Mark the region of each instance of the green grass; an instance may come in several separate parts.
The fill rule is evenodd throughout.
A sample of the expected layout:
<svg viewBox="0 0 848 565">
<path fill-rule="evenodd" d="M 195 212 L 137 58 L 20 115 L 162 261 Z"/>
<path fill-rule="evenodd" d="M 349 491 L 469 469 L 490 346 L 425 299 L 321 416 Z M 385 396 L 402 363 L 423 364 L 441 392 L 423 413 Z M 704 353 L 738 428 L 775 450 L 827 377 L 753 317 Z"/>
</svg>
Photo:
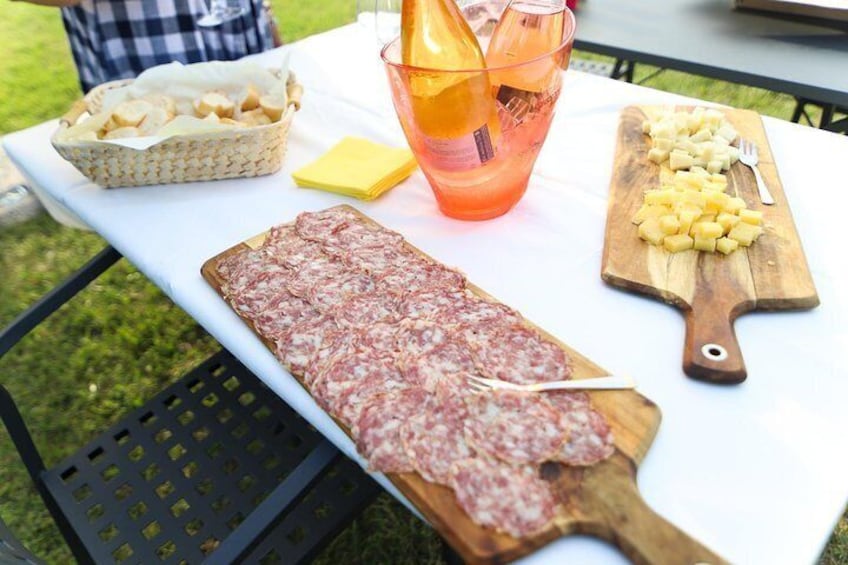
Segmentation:
<svg viewBox="0 0 848 565">
<path fill-rule="evenodd" d="M 0 376 L 20 405 L 48 466 L 56 463 L 129 410 L 141 404 L 216 349 L 218 344 L 126 261 L 121 262 L 48 320 L 0 361 Z M 61 115 L 80 94 L 58 11 L 20 3 L 4 5 L 0 34 L 0 134 L 18 130 Z M 99 236 L 65 228 L 44 216 L 0 232 L 0 328 L 105 245 Z M 441 561 L 441 540 L 425 525 L 387 495 L 383 495 L 320 556 L 320 563 L 436 563 Z M 4 430 L 0 431 L 0 514 L 29 547 L 49 563 L 68 563 L 71 556 L 30 482 Z M 788 96 L 668 71 L 652 76 L 656 69 L 639 65 L 635 79 L 648 86 L 745 108 L 786 119 L 791 115 L 793 100 Z M 348 0 L 274 0 L 275 9 L 287 43 L 353 20 L 353 3 Z M 848 562 L 848 522 L 842 518 L 820 563 L 827 565 Z"/>
</svg>

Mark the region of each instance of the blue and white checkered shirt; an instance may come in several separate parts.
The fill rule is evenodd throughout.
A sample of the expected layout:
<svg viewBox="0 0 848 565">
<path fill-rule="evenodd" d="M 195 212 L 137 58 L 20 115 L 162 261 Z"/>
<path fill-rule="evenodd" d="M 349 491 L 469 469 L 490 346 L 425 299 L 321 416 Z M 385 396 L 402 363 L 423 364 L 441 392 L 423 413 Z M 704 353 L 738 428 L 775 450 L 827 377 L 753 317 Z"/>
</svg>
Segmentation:
<svg viewBox="0 0 848 565">
<path fill-rule="evenodd" d="M 243 0 L 248 10 L 242 17 L 213 28 L 200 28 L 195 22 L 209 11 L 204 0 L 82 0 L 78 5 L 62 8 L 62 16 L 84 93 L 103 82 L 136 76 L 147 68 L 174 61 L 190 63 L 214 60 L 233 60 L 249 54 L 258 53 L 274 47 L 266 12 L 262 7 L 262 0 Z"/>
</svg>

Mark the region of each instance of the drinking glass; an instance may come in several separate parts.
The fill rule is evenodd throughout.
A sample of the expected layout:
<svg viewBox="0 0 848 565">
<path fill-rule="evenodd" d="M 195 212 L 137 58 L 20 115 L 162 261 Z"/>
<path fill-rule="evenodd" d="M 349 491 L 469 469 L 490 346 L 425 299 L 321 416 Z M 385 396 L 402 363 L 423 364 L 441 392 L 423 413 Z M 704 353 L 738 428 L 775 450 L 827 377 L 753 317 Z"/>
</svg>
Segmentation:
<svg viewBox="0 0 848 565">
<path fill-rule="evenodd" d="M 356 4 L 357 16 L 357 21 L 372 32 L 377 42 L 382 46 L 400 34 L 400 16 L 402 0 L 357 0 Z"/>
<path fill-rule="evenodd" d="M 243 4 L 242 0 L 210 0 L 209 13 L 198 19 L 197 24 L 202 27 L 214 27 L 238 18 L 247 12 L 246 8 Z"/>
<path fill-rule="evenodd" d="M 459 219 L 482 220 L 502 215 L 511 209 L 525 193 L 535 161 L 547 135 L 561 90 L 563 73 L 568 64 L 574 39 L 575 21 L 571 11 L 566 9 L 563 41 L 552 50 L 539 56 L 507 65 L 476 69 L 446 70 L 415 67 L 402 64 L 400 42 L 397 37 L 384 47 L 381 54 L 389 80 L 394 105 L 406 138 L 434 194 L 440 209 L 445 215 Z M 462 159 L 449 160 L 438 149 L 456 143 L 449 139 L 433 139 L 434 100 L 427 93 L 439 90 L 438 84 L 454 90 L 465 81 L 487 84 L 492 88 L 473 90 L 475 99 L 463 102 L 468 107 L 496 106 L 498 126 L 491 139 L 492 145 L 478 145 L 479 159 L 467 158 L 466 153 L 474 154 L 474 147 L 463 148 Z M 475 4 L 462 6 L 464 12 L 471 9 L 484 21 L 501 6 L 481 7 Z M 533 76 L 532 91 L 512 86 L 515 77 Z M 491 33 L 490 26 L 480 26 Z M 487 38 L 479 37 L 482 44 Z"/>
</svg>

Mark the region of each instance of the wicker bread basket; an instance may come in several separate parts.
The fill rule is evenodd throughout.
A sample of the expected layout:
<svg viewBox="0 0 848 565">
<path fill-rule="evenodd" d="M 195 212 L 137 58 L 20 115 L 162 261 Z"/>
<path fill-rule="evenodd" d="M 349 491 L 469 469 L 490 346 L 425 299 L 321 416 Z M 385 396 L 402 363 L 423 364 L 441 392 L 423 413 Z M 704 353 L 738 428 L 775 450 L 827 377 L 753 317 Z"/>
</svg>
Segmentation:
<svg viewBox="0 0 848 565">
<path fill-rule="evenodd" d="M 59 128 L 50 141 L 58 153 L 92 181 L 105 188 L 123 187 L 259 176 L 273 173 L 281 168 L 286 149 L 287 136 L 295 111 L 299 109 L 303 90 L 292 72 L 287 79 L 288 107 L 279 121 L 271 124 L 209 133 L 175 136 L 142 151 L 114 144 L 79 140 L 67 141 L 56 139 L 61 132 L 77 122 L 85 111 L 95 115 L 101 108 L 103 94 L 106 90 L 127 85 L 133 80 L 114 81 L 98 86 L 74 104 L 60 122 Z"/>
</svg>

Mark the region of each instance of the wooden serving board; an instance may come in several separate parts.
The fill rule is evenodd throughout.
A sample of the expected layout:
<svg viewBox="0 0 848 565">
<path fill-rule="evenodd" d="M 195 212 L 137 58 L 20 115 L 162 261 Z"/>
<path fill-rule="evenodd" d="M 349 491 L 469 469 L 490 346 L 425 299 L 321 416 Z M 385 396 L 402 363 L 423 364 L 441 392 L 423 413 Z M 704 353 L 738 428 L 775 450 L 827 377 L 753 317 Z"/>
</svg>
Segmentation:
<svg viewBox="0 0 848 565">
<path fill-rule="evenodd" d="M 634 391 L 600 391 L 591 393 L 592 405 L 606 416 L 614 433 L 616 451 L 612 457 L 591 467 L 569 467 L 556 463 L 544 464 L 542 477 L 550 481 L 561 504 L 555 518 L 545 530 L 529 538 L 518 539 L 475 524 L 458 505 L 451 489 L 425 481 L 416 473 L 386 474 L 389 479 L 420 511 L 447 542 L 469 563 L 504 563 L 528 554 L 561 536 L 572 534 L 590 534 L 613 543 L 636 563 L 726 563 L 721 558 L 652 511 L 641 498 L 636 485 L 636 469 L 645 456 L 659 426 L 662 414 L 654 403 Z M 216 266 L 224 258 L 247 248 L 258 248 L 267 234 L 261 234 L 223 252 L 205 262 L 201 271 L 204 278 L 224 297 Z M 542 330 L 544 335 L 561 345 L 573 361 L 574 379 L 589 378 L 609 374 L 600 367 Z M 260 336 L 249 320 L 244 320 L 272 352 L 273 344 Z M 491 298 L 479 288 L 469 284 L 469 288 L 479 295 Z M 352 438 L 351 430 L 337 420 L 337 424 Z M 353 208 L 344 206 L 365 219 L 371 221 Z M 294 377 L 307 389 L 300 374 Z"/>
<path fill-rule="evenodd" d="M 753 140 L 759 149 L 759 169 L 775 200 L 775 205 L 767 206 L 760 202 L 753 172 L 739 162 L 728 171 L 728 192 L 742 197 L 750 209 L 763 211 L 765 232 L 750 248 L 743 248 L 728 255 L 703 253 L 692 250 L 674 254 L 640 240 L 631 219 L 642 204 L 644 190 L 658 187 L 661 168 L 647 159 L 650 141 L 641 131 L 646 109 L 630 105 L 622 111 L 610 191 L 602 268 L 602 279 L 613 286 L 655 297 L 684 311 L 687 326 L 682 370 L 692 378 L 719 383 L 738 383 L 745 380 L 747 373 L 732 323 L 739 315 L 754 310 L 808 309 L 818 305 L 819 301 L 787 200 L 783 190 L 759 114 L 752 111 L 732 109 L 722 111 L 743 138 Z"/>
</svg>

